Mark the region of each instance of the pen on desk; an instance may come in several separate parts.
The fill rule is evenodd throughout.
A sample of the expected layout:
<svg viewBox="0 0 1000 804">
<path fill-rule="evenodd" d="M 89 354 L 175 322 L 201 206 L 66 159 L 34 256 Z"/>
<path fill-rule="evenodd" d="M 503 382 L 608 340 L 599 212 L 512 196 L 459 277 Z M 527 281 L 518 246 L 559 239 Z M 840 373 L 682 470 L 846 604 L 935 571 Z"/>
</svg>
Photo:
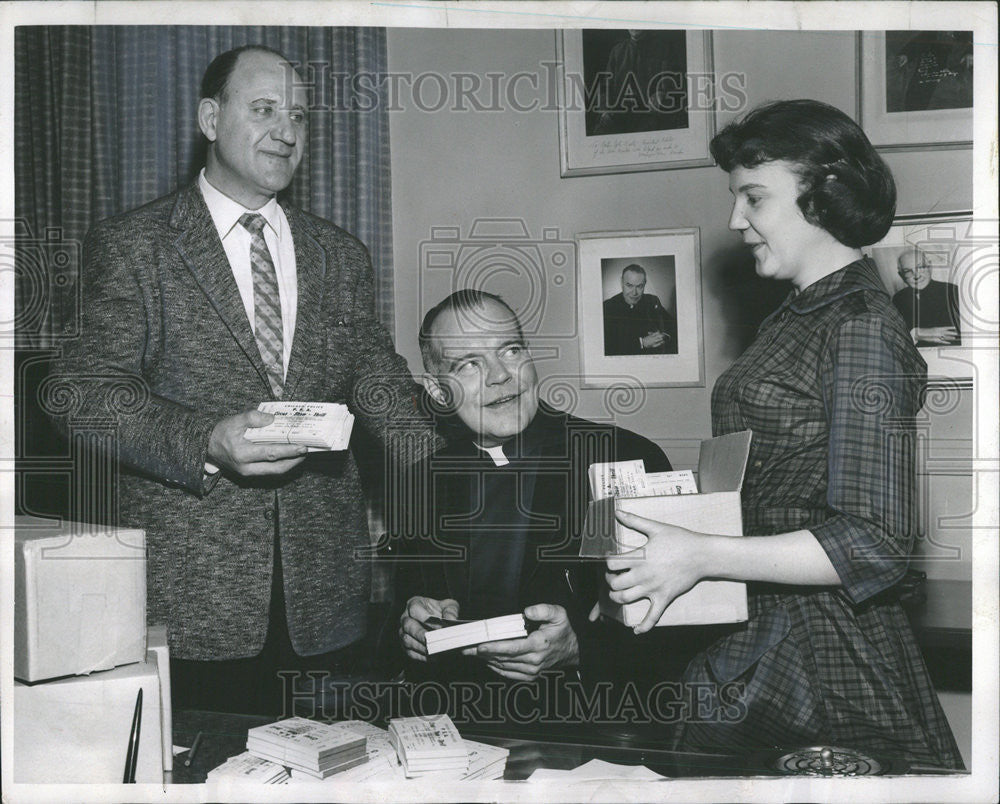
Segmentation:
<svg viewBox="0 0 1000 804">
<path fill-rule="evenodd" d="M 196 735 L 190 749 L 184 762 L 185 767 L 190 767 L 194 759 L 202 737 L 202 733 L 200 730 Z"/>
<path fill-rule="evenodd" d="M 127 750 L 123 779 L 123 783 L 135 783 L 135 779 L 140 735 L 143 692 L 141 686 L 138 691 L 133 716 Z"/>
</svg>

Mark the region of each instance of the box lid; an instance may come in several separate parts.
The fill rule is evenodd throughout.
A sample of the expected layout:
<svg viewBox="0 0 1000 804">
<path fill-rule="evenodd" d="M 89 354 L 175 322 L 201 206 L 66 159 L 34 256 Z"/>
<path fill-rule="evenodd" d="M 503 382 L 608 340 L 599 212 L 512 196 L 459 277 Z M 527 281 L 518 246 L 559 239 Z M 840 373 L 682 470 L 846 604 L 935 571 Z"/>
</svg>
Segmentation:
<svg viewBox="0 0 1000 804">
<path fill-rule="evenodd" d="M 15 531 L 15 543 L 17 550 L 46 560 L 59 559 L 124 559 L 145 560 L 145 533 L 142 529 L 98 525 L 87 523 L 19 515 L 14 517 Z"/>
<path fill-rule="evenodd" d="M 752 431 L 746 430 L 701 441 L 698 469 L 698 484 L 700 493 L 708 493 L 741 490 L 750 449 Z"/>
</svg>

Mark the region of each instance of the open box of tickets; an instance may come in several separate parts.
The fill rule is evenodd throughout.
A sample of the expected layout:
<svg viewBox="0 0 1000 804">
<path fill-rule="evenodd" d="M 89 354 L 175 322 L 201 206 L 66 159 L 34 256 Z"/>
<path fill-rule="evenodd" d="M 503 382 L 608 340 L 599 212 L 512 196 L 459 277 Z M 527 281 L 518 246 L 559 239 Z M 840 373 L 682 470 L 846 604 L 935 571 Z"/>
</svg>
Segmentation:
<svg viewBox="0 0 1000 804">
<path fill-rule="evenodd" d="M 628 512 L 695 531 L 737 537 L 743 535 L 740 493 L 750 447 L 751 431 L 743 431 L 703 441 L 700 448 L 697 484 L 694 490 L 682 473 L 659 473 L 649 482 L 637 474 L 634 466 L 602 465 L 590 474 L 595 500 L 589 505 L 580 552 L 580 556 L 594 558 L 623 553 L 642 547 L 647 540 L 646 536 L 619 523 L 614 516 L 616 511 Z M 705 580 L 674 600 L 659 619 L 656 626 L 713 624 L 745 621 L 747 617 L 746 586 L 744 582 Z M 628 604 L 612 603 L 605 586 L 599 600 L 601 613 L 632 627 L 642 621 L 649 609 L 649 601 L 644 598 Z"/>
</svg>

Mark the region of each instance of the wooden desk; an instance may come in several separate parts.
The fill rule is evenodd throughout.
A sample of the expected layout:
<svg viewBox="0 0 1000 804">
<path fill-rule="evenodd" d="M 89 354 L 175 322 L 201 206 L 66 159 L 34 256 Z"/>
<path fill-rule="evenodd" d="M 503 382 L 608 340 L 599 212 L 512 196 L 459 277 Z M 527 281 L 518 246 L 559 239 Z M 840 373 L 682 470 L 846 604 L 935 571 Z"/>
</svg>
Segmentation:
<svg viewBox="0 0 1000 804">
<path fill-rule="evenodd" d="M 746 752 L 739 754 L 684 752 L 665 750 L 653 740 L 627 740 L 592 729 L 586 724 L 578 724 L 572 727 L 537 725 L 516 730 L 506 727 L 464 727 L 461 731 L 466 738 L 504 747 L 510 751 L 504 781 L 525 780 L 538 768 L 571 770 L 595 758 L 624 765 L 642 765 L 667 778 L 725 778 L 781 776 L 770 764 L 779 752 Z M 184 767 L 184 754 L 175 758 L 173 773 L 164 775 L 166 784 L 196 784 L 205 782 L 207 772 L 245 750 L 247 729 L 272 722 L 274 718 L 195 711 L 174 712 L 174 744 L 190 745 L 199 730 L 204 734 L 191 768 Z M 911 768 L 907 764 L 880 757 L 889 774 L 942 773 L 939 769 Z"/>
<path fill-rule="evenodd" d="M 584 723 L 571 729 L 535 727 L 511 737 L 511 729 L 489 728 L 462 728 L 462 734 L 466 738 L 501 746 L 510 749 L 505 780 L 525 780 L 536 768 L 572 769 L 595 758 L 622 764 L 643 765 L 667 777 L 731 777 L 763 774 L 766 770 L 753 766 L 755 759 L 736 755 L 666 751 L 647 741 L 641 745 L 623 744 L 621 740 L 588 729 Z M 204 782 L 208 771 L 245 750 L 247 729 L 275 720 L 268 717 L 196 711 L 175 711 L 173 725 L 175 744 L 190 746 L 199 730 L 203 736 L 191 767 L 184 767 L 185 753 L 175 757 L 173 773 L 166 775 L 166 783 L 194 784 Z"/>
</svg>

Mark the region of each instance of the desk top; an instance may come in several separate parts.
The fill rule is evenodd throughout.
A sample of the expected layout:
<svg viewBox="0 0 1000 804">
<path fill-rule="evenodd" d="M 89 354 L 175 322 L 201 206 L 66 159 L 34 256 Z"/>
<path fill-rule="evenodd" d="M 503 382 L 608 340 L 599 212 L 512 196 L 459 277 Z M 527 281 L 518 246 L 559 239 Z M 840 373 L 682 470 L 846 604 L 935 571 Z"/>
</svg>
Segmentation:
<svg viewBox="0 0 1000 804">
<path fill-rule="evenodd" d="M 595 758 L 624 765 L 642 765 L 667 778 L 724 778 L 781 775 L 772 765 L 780 752 L 708 753 L 663 750 L 652 735 L 615 735 L 603 733 L 585 724 L 577 724 L 571 728 L 539 725 L 511 732 L 511 727 L 467 727 L 462 729 L 462 737 L 507 748 L 510 752 L 504 776 L 505 781 L 525 780 L 538 768 L 571 770 Z M 196 711 L 179 711 L 174 713 L 174 744 L 190 746 L 197 732 L 203 732 L 200 747 L 190 768 L 183 765 L 184 753 L 176 757 L 172 774 L 166 774 L 166 783 L 195 784 L 205 782 L 207 772 L 245 750 L 247 729 L 273 721 L 275 718 Z M 941 773 L 941 770 L 912 768 L 903 763 L 879 758 L 888 773 Z"/>
</svg>

